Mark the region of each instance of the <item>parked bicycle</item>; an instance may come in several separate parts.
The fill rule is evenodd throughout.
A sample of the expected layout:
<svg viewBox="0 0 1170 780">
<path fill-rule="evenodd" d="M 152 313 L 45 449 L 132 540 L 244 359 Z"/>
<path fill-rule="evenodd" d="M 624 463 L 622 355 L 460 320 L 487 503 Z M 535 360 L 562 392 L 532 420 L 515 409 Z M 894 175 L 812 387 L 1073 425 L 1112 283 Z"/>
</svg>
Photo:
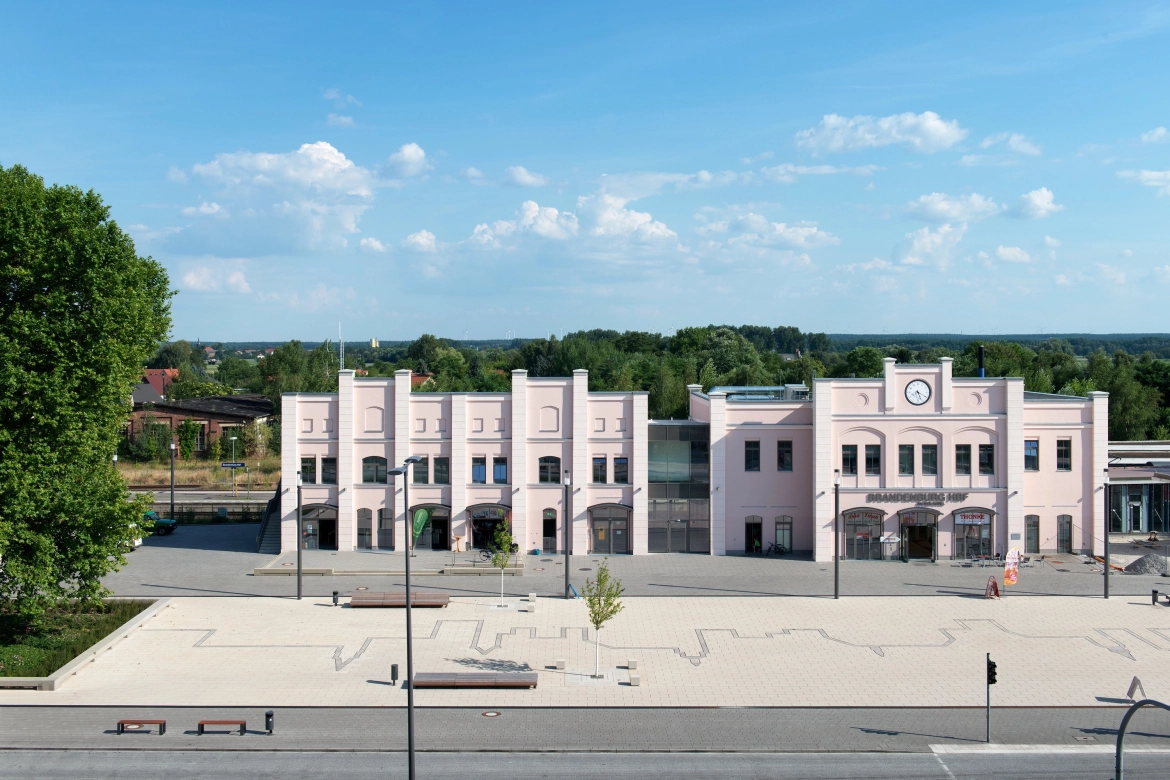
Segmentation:
<svg viewBox="0 0 1170 780">
<path fill-rule="evenodd" d="M 766 554 L 786 555 L 789 551 L 784 545 L 776 543 L 771 543 Z"/>
</svg>

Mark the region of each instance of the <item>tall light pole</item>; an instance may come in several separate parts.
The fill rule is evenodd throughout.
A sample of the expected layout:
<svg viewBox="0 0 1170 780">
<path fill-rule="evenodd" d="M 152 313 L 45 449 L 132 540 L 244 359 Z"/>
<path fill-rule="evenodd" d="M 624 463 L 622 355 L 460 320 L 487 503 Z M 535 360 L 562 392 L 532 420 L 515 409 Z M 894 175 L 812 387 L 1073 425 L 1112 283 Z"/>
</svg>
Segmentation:
<svg viewBox="0 0 1170 780">
<path fill-rule="evenodd" d="M 176 445 L 172 439 L 169 446 L 170 452 L 170 518 L 173 522 L 175 518 L 175 457 Z"/>
<path fill-rule="evenodd" d="M 234 464 L 231 469 L 232 477 L 233 497 L 237 497 L 236 486 L 236 469 Z M 233 436 L 229 438 L 232 443 L 232 462 L 235 463 L 235 443 L 237 439 L 237 436 Z"/>
<path fill-rule="evenodd" d="M 407 665 L 406 674 L 408 729 L 408 779 L 415 780 L 415 760 L 412 646 L 412 601 L 410 579 L 410 561 L 413 537 L 413 520 L 411 516 L 409 497 L 409 480 L 407 476 L 410 467 L 421 460 L 421 456 L 411 456 L 406 458 L 402 466 L 389 471 L 388 474 L 395 476 L 403 476 L 407 542 L 405 551 L 405 600 Z"/>
<path fill-rule="evenodd" d="M 303 529 L 302 506 L 302 473 L 298 470 L 296 487 L 297 491 L 297 598 L 300 601 L 302 597 L 302 549 L 304 544 Z"/>
<path fill-rule="evenodd" d="M 1104 471 L 1103 496 L 1105 521 L 1103 530 L 1104 534 L 1104 598 L 1109 600 L 1110 594 L 1110 546 L 1109 535 L 1111 527 L 1111 514 L 1112 510 L 1108 467 Z"/>
<path fill-rule="evenodd" d="M 570 578 L 571 519 L 570 501 L 571 497 L 571 475 L 569 471 L 564 471 L 564 499 L 562 508 L 564 533 L 564 556 L 565 578 L 564 597 L 569 600 L 571 591 Z"/>
<path fill-rule="evenodd" d="M 834 599 L 839 599 L 840 593 L 839 584 L 841 540 L 840 533 L 840 469 L 834 469 L 834 500 L 835 504 L 834 527 Z"/>
</svg>

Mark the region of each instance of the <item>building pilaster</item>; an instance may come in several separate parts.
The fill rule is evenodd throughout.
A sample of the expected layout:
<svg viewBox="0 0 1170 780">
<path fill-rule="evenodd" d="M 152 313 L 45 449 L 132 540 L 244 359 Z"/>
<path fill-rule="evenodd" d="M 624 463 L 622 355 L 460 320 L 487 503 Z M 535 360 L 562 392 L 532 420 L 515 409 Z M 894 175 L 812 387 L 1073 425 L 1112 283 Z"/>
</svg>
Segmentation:
<svg viewBox="0 0 1170 780">
<path fill-rule="evenodd" d="M 633 418 L 630 430 L 632 438 L 632 506 L 633 504 L 631 538 L 633 554 L 648 554 L 648 392 L 635 392 L 633 396 Z"/>
<path fill-rule="evenodd" d="M 710 404 L 710 427 L 711 509 L 711 547 L 713 555 L 725 555 L 727 551 L 727 487 L 725 478 L 726 472 L 726 393 L 719 391 L 714 391 L 709 394 Z"/>
<path fill-rule="evenodd" d="M 350 369 L 343 369 L 338 372 L 339 389 L 338 402 L 338 486 L 338 520 L 337 539 L 339 551 L 349 551 L 355 549 L 356 533 L 356 516 L 354 506 L 355 461 L 354 454 L 354 371 Z"/>
<path fill-rule="evenodd" d="M 1004 484 L 1007 494 L 1007 535 L 1003 542 L 1004 555 L 1014 547 L 1024 550 L 1024 519 L 1025 507 L 1024 484 L 1024 379 L 1012 377 L 1006 379 L 1006 429 L 1007 441 L 1003 448 L 1005 452 L 1006 480 Z"/>
<path fill-rule="evenodd" d="M 1099 391 L 1087 393 L 1091 402 L 1092 426 L 1092 448 L 1090 481 L 1092 486 L 1092 511 L 1084 514 L 1092 519 L 1092 530 L 1088 545 L 1094 554 L 1101 555 L 1103 551 L 1104 540 L 1109 528 L 1109 515 L 1104 505 L 1105 473 L 1108 467 L 1109 422 L 1108 417 L 1108 393 Z"/>
<path fill-rule="evenodd" d="M 584 369 L 575 369 L 572 378 L 572 416 L 571 429 L 564 434 L 572 439 L 572 455 L 571 470 L 573 486 L 572 491 L 572 526 L 573 549 L 577 551 L 587 551 L 589 547 L 589 533 L 588 514 L 589 492 L 588 488 L 592 478 L 589 459 L 588 438 L 591 429 L 589 425 L 588 390 L 588 371 Z"/>
<path fill-rule="evenodd" d="M 813 556 L 815 561 L 833 560 L 833 525 L 834 521 L 833 470 L 836 457 L 832 445 L 832 382 L 827 379 L 816 379 L 813 388 L 814 446 L 814 481 Z"/>
<path fill-rule="evenodd" d="M 470 545 L 470 530 L 466 513 L 466 501 L 467 485 L 470 479 L 469 462 L 467 455 L 467 421 L 466 417 L 467 395 L 457 394 L 451 397 L 451 418 L 450 425 L 451 447 L 450 464 L 452 536 L 462 536 L 465 544 Z M 454 546 L 454 538 L 450 541 Z"/>
<path fill-rule="evenodd" d="M 527 371 L 520 369 L 512 371 L 511 414 L 511 481 L 512 535 L 523 546 L 527 539 L 527 487 L 529 483 L 527 456 L 528 425 L 527 418 Z"/>
<path fill-rule="evenodd" d="M 284 393 L 281 398 L 281 492 L 280 535 L 282 552 L 295 551 L 298 543 L 297 537 L 296 516 L 297 497 L 296 492 L 297 481 L 296 476 L 300 468 L 299 427 L 297 395 L 290 393 Z"/>
</svg>

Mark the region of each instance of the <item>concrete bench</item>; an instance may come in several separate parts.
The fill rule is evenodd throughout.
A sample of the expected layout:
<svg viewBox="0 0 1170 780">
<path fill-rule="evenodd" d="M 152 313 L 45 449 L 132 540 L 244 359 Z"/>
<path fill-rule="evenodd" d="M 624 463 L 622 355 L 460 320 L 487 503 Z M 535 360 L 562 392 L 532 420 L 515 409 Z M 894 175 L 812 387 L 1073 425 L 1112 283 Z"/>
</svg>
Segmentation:
<svg viewBox="0 0 1170 780">
<path fill-rule="evenodd" d="M 518 688 L 531 689 L 537 687 L 538 677 L 537 672 L 504 673 L 492 672 L 480 672 L 476 673 L 419 673 L 414 675 L 414 688 Z"/>
<path fill-rule="evenodd" d="M 243 736 L 246 732 L 246 720 L 200 720 L 197 725 L 197 734 L 201 736 L 205 734 L 205 727 L 210 726 L 238 726 L 239 731 L 239 735 Z"/>
<path fill-rule="evenodd" d="M 390 593 L 364 592 L 353 594 L 350 599 L 350 607 L 355 608 L 406 608 L 406 598 L 405 593 Z M 411 593 L 411 606 L 415 608 L 442 608 L 448 606 L 450 599 L 449 595 L 444 593 Z"/>
<path fill-rule="evenodd" d="M 153 725 L 158 726 L 158 734 L 161 736 L 166 734 L 166 721 L 161 719 L 127 719 L 123 720 L 119 720 L 117 726 L 117 734 L 124 734 L 127 726 L 142 726 Z"/>
</svg>

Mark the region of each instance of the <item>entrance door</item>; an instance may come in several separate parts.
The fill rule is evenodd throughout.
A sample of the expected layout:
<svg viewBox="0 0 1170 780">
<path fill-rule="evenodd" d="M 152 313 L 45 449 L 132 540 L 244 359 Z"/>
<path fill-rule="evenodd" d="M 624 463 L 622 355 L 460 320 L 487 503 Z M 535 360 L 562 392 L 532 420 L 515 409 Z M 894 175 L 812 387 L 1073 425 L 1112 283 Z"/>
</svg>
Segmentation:
<svg viewBox="0 0 1170 780">
<path fill-rule="evenodd" d="M 610 522 L 608 518 L 597 518 L 595 517 L 592 522 L 592 550 L 593 554 L 609 554 L 611 550 L 612 537 L 610 533 Z"/>
<path fill-rule="evenodd" d="M 617 519 L 611 519 L 610 523 L 611 545 L 611 552 L 614 554 L 626 554 L 630 552 L 630 547 L 628 529 L 628 521 Z"/>
<path fill-rule="evenodd" d="M 1057 549 L 1058 553 L 1072 554 L 1072 519 L 1071 515 L 1059 515 L 1057 519 Z"/>
<path fill-rule="evenodd" d="M 356 545 L 357 549 L 372 549 L 372 510 L 364 508 L 357 510 L 357 534 Z"/>
<path fill-rule="evenodd" d="M 543 511 L 542 553 L 554 553 L 557 549 L 558 534 L 557 531 L 557 513 L 555 509 L 548 508 Z"/>
<path fill-rule="evenodd" d="M 933 559 L 934 547 L 933 543 L 934 529 L 930 526 L 904 526 L 903 530 L 905 542 L 906 555 L 907 559 Z"/>
<path fill-rule="evenodd" d="M 750 516 L 745 522 L 745 553 L 754 554 L 759 554 L 763 552 L 763 547 L 762 518 L 755 516 Z"/>
<path fill-rule="evenodd" d="M 321 519 L 319 522 L 320 526 L 319 549 L 324 549 L 337 550 L 337 519 Z"/>
<path fill-rule="evenodd" d="M 1040 554 L 1039 523 L 1039 516 L 1035 515 L 1029 515 L 1025 517 L 1025 529 L 1026 533 L 1025 546 L 1025 554 Z"/>
<path fill-rule="evenodd" d="M 319 549 L 320 531 L 317 519 L 302 519 L 302 549 L 307 550 L 315 550 Z"/>
<path fill-rule="evenodd" d="M 482 505 L 467 509 L 472 529 L 472 547 L 480 549 L 491 549 L 494 544 L 494 537 L 497 527 L 500 523 L 507 522 L 508 514 L 507 507 L 496 505 Z"/>
<path fill-rule="evenodd" d="M 684 518 L 679 518 L 675 517 L 670 519 L 668 524 L 669 544 L 669 551 L 675 553 L 687 552 L 687 542 L 688 520 Z"/>
</svg>

